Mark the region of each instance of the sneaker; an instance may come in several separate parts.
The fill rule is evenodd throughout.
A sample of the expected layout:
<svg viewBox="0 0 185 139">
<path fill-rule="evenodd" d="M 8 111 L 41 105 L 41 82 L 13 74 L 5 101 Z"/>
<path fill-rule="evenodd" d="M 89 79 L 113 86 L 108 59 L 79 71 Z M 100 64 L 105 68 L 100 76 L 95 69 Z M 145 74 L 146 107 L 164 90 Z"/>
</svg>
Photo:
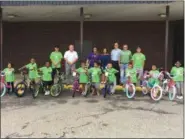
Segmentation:
<svg viewBox="0 0 185 139">
<path fill-rule="evenodd" d="M 177 96 L 177 99 L 183 99 L 183 96 Z"/>
<path fill-rule="evenodd" d="M 46 90 L 45 95 L 49 95 L 50 93 L 51 92 L 47 91 Z"/>
</svg>

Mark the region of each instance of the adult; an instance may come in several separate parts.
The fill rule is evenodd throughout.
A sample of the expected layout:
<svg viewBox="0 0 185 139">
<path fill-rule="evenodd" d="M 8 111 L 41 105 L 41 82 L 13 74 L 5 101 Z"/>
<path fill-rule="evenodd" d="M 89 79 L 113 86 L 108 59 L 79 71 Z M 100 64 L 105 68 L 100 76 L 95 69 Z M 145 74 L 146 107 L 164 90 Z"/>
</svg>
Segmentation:
<svg viewBox="0 0 185 139">
<path fill-rule="evenodd" d="M 105 69 L 107 65 L 111 60 L 110 55 L 107 50 L 107 48 L 104 48 L 101 55 L 100 56 L 101 66 L 103 70 Z"/>
<path fill-rule="evenodd" d="M 59 45 L 55 45 L 57 46 L 54 46 L 54 51 L 50 54 L 50 58 L 52 65 L 52 82 L 54 82 L 54 77 L 58 69 L 59 72 L 61 69 L 61 60 L 63 59 L 63 55 L 62 54 L 59 50 Z"/>
<path fill-rule="evenodd" d="M 138 76 L 139 81 L 140 79 L 140 86 L 142 83 L 141 82 L 141 78 L 143 75 L 143 71 L 145 63 L 146 58 L 144 54 L 141 52 L 141 48 L 139 47 L 137 47 L 136 51 L 137 52 L 133 54 L 135 55 L 132 56 L 133 67 L 137 70 Z"/>
<path fill-rule="evenodd" d="M 100 54 L 99 56 L 98 51 L 96 47 L 94 47 L 92 51 L 89 55 L 87 59 L 87 63 L 89 66 L 89 68 L 94 67 L 94 62 L 96 61 L 100 61 Z"/>
<path fill-rule="evenodd" d="M 126 80 L 125 73 L 126 70 L 128 66 L 128 64 L 131 60 L 132 58 L 132 54 L 130 50 L 128 50 L 128 46 L 129 45 L 125 44 L 123 45 L 123 49 L 120 53 L 119 66 L 120 64 L 120 77 L 121 79 L 120 80 L 122 84 L 124 84 Z"/>
<path fill-rule="evenodd" d="M 107 50 L 107 48 L 104 48 L 101 55 L 100 54 L 101 68 L 102 70 L 106 70 L 105 69 L 107 65 L 111 60 L 110 55 Z M 102 83 L 105 83 L 105 76 L 103 72 L 102 77 Z"/>
<path fill-rule="evenodd" d="M 72 76 L 72 70 L 76 69 L 75 68 L 76 63 L 78 59 L 78 55 L 76 51 L 74 51 L 74 45 L 70 44 L 72 45 L 69 45 L 69 50 L 65 52 L 64 56 L 65 62 L 65 67 L 66 75 L 68 78 L 71 74 Z"/>
<path fill-rule="evenodd" d="M 116 75 L 117 83 L 118 84 L 120 84 L 120 71 L 119 62 L 120 54 L 121 50 L 119 49 L 119 45 L 116 41 L 116 43 L 114 43 L 114 48 L 111 52 L 111 59 L 113 67 L 114 68 L 119 71 L 119 72 L 114 75 Z"/>
</svg>

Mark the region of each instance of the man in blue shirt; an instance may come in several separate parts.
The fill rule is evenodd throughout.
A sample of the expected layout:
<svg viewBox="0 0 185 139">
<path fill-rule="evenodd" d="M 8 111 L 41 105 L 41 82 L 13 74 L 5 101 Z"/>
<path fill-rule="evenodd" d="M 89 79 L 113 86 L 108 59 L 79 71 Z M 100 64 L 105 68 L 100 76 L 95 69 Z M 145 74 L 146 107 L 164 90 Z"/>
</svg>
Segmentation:
<svg viewBox="0 0 185 139">
<path fill-rule="evenodd" d="M 114 68 L 119 71 L 119 72 L 114 75 L 116 75 L 117 83 L 118 84 L 120 84 L 120 69 L 119 64 L 120 54 L 121 50 L 119 49 L 119 45 L 116 41 L 114 44 L 114 48 L 111 52 L 111 59 L 113 67 Z"/>
</svg>

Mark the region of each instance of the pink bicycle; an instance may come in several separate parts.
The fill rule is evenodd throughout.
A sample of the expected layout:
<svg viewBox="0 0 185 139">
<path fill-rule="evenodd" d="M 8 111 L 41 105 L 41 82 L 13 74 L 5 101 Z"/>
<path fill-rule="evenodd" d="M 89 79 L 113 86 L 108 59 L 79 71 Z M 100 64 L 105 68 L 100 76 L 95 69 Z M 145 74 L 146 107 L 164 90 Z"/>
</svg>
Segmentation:
<svg viewBox="0 0 185 139">
<path fill-rule="evenodd" d="M 1 93 L 1 97 L 3 97 L 6 93 L 8 88 L 9 89 L 11 93 L 12 92 L 12 88 L 11 85 L 7 85 L 5 81 L 5 73 L 3 72 L 0 73 L 1 80 L 0 85 Z"/>
</svg>

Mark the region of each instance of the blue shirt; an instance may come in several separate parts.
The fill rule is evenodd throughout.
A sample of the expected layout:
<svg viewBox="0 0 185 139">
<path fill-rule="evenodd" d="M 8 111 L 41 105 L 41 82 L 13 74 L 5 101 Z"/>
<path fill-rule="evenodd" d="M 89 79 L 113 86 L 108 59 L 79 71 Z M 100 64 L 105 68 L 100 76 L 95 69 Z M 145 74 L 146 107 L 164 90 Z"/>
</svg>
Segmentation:
<svg viewBox="0 0 185 139">
<path fill-rule="evenodd" d="M 118 48 L 119 49 L 113 49 L 111 52 L 111 60 L 114 61 L 118 61 L 120 57 L 120 52 L 122 51 Z"/>
<path fill-rule="evenodd" d="M 101 56 L 100 55 L 101 65 L 104 70 L 107 65 L 109 61 L 110 63 L 111 57 L 110 59 L 110 55 L 102 55 Z"/>
</svg>

